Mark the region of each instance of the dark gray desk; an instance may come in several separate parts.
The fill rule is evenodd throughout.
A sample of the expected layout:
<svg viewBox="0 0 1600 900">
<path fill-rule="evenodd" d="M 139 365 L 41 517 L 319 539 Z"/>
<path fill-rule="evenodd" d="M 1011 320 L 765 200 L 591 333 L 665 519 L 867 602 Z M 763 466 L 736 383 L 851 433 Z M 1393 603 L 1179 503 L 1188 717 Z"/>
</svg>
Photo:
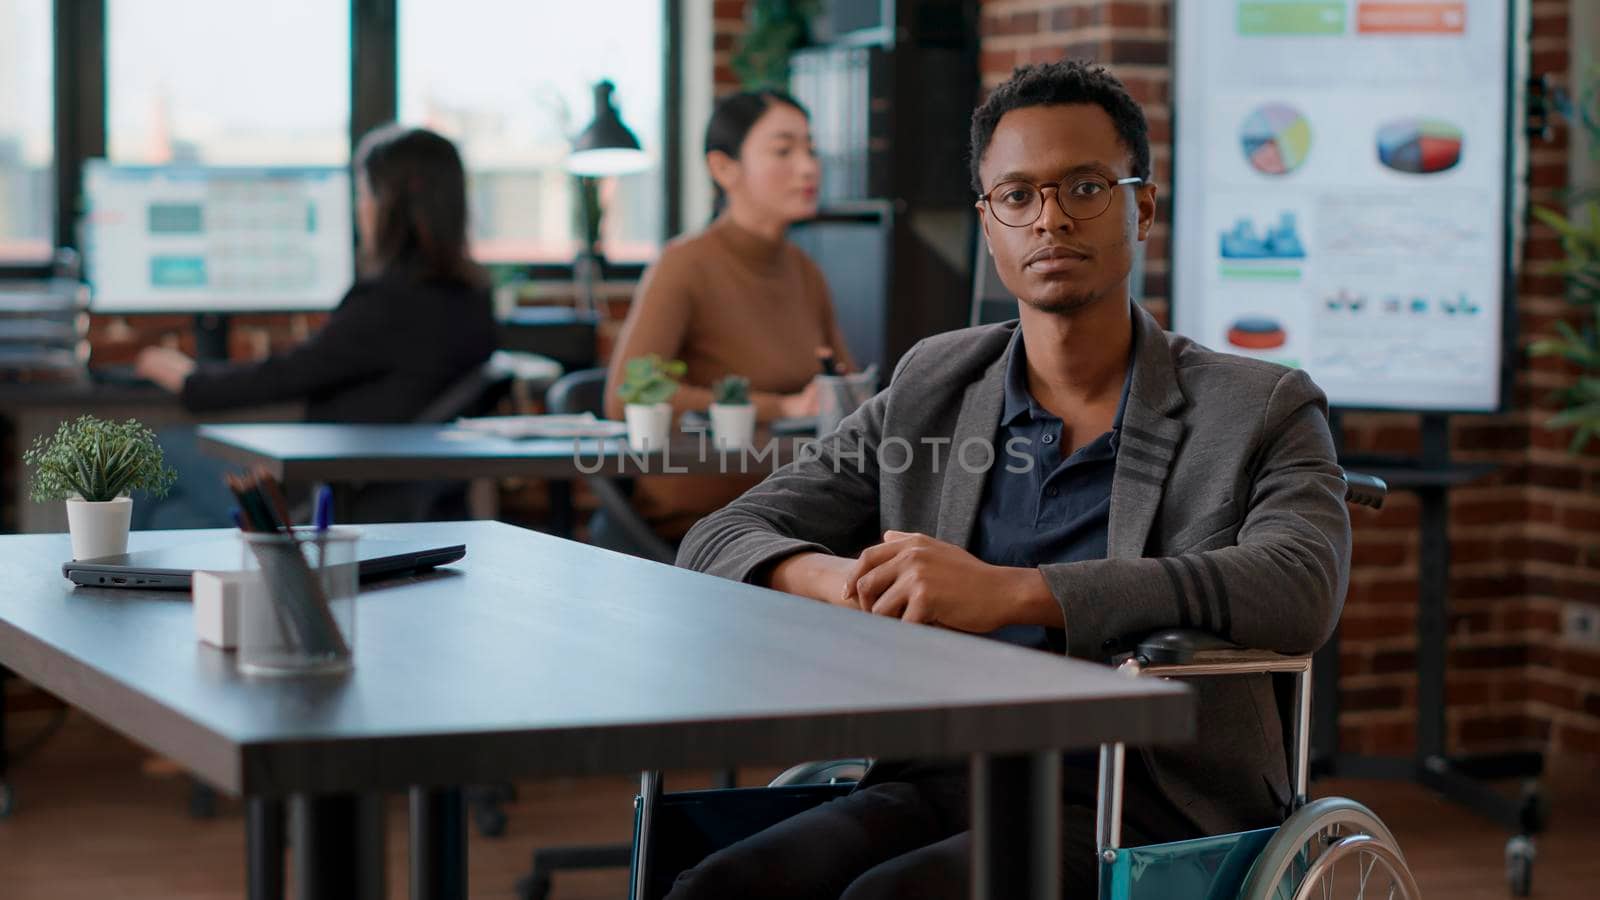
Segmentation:
<svg viewBox="0 0 1600 900">
<path fill-rule="evenodd" d="M 25 495 L 26 474 L 20 457 L 38 436 L 52 433 L 61 422 L 86 414 L 115 419 L 135 418 L 153 428 L 192 423 L 196 420 L 183 409 L 172 394 L 154 385 L 105 383 L 87 380 L 72 382 L 0 383 L 0 415 L 11 423 L 15 453 L 8 462 L 15 505 L 14 528 L 23 533 L 48 533 L 66 530 L 65 507 L 59 502 L 36 504 Z M 302 417 L 299 404 L 285 404 L 213 416 L 213 420 L 252 421 L 294 420 Z"/>
<path fill-rule="evenodd" d="M 1126 678 L 1105 667 L 921 626 L 873 617 L 649 562 L 493 522 L 369 526 L 369 533 L 465 540 L 469 555 L 449 571 L 366 589 L 358 601 L 356 667 L 347 678 L 256 681 L 236 675 L 230 655 L 196 642 L 189 605 L 181 594 L 74 588 L 58 574 L 69 547 L 66 535 L 0 536 L 0 663 L 225 790 L 252 798 L 252 825 L 262 799 L 413 789 L 413 895 L 464 896 L 464 840 L 455 785 L 531 777 L 774 764 L 843 756 L 975 756 L 975 809 L 975 829 L 1003 828 L 1008 839 L 991 844 L 995 854 L 1026 854 L 1030 824 L 1058 800 L 1037 788 L 1056 750 L 1119 741 L 1141 744 L 1187 740 L 1194 734 L 1192 697 L 1178 684 Z M 353 896 L 349 858 L 317 861 L 312 853 L 294 854 L 301 897 Z M 1014 855 L 996 867 L 993 897 L 1024 896 L 1002 886 L 1032 871 Z M 226 532 L 157 532 L 132 535 L 135 548 L 214 537 Z M 315 835 L 319 800 L 304 805 Z"/>
<path fill-rule="evenodd" d="M 589 475 L 627 477 L 642 474 L 710 474 L 747 472 L 764 474 L 795 457 L 805 439 L 791 437 L 774 439 L 769 447 L 766 437 L 758 437 L 756 453 L 718 452 L 706 434 L 703 444 L 699 437 L 679 433 L 665 453 L 635 454 L 627 451 L 624 439 L 507 439 L 467 432 L 450 425 L 235 424 L 202 426 L 199 430 L 201 451 L 237 465 L 265 467 L 281 480 L 301 482 L 392 481 L 520 476 L 570 480 Z"/>
</svg>

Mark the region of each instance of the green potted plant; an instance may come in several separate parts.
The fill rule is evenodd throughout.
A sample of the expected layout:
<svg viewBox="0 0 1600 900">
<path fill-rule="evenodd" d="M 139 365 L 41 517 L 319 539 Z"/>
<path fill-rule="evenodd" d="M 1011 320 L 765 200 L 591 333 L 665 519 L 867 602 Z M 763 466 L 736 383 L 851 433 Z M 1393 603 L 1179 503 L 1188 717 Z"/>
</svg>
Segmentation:
<svg viewBox="0 0 1600 900">
<path fill-rule="evenodd" d="M 1548 428 L 1574 428 L 1574 436 L 1569 449 L 1575 455 L 1600 433 L 1600 201 L 1590 199 L 1576 206 L 1569 216 L 1548 208 L 1533 208 L 1533 215 L 1560 233 L 1566 256 L 1559 268 L 1566 278 L 1568 299 L 1574 305 L 1587 310 L 1578 328 L 1562 320 L 1555 323 L 1556 335 L 1533 341 L 1529 351 L 1536 356 L 1559 356 L 1579 368 L 1575 382 L 1556 395 L 1565 408 L 1545 422 Z"/>
<path fill-rule="evenodd" d="M 750 399 L 749 378 L 738 375 L 729 375 L 714 382 L 712 386 L 713 401 L 710 407 L 710 416 L 714 442 L 718 449 L 727 450 L 747 449 L 753 445 L 756 410 Z"/>
<path fill-rule="evenodd" d="M 125 553 L 132 509 L 131 491 L 140 490 L 157 497 L 165 494 L 176 478 L 176 472 L 165 465 L 163 453 L 152 432 L 134 419 L 115 422 L 84 416 L 60 425 L 54 435 L 40 436 L 22 458 L 31 469 L 30 494 L 35 502 L 65 501 L 74 559 L 88 559 Z"/>
<path fill-rule="evenodd" d="M 624 380 L 617 390 L 624 402 L 629 448 L 635 451 L 644 452 L 665 449 L 672 424 L 672 409 L 669 401 L 679 388 L 679 380 L 686 374 L 686 364 L 678 360 L 665 361 L 656 353 L 627 361 L 624 372 Z"/>
</svg>

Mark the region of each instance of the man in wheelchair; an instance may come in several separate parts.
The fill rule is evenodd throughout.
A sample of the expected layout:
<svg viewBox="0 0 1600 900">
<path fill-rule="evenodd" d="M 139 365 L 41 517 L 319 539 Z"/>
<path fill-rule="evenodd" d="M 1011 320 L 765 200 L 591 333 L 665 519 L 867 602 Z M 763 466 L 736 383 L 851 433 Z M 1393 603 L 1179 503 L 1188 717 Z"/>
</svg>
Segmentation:
<svg viewBox="0 0 1600 900">
<path fill-rule="evenodd" d="M 1336 623 L 1348 576 L 1350 526 L 1322 392 L 1300 371 L 1212 351 L 1162 329 L 1128 294 L 1134 243 L 1147 239 L 1156 210 L 1144 113 L 1104 69 L 1070 61 L 1020 68 L 973 113 L 972 176 L 983 233 L 1004 284 L 1019 298 L 1019 321 L 937 335 L 918 344 L 899 362 L 892 383 L 805 456 L 693 528 L 682 545 L 678 564 L 873 614 L 964 631 L 1078 657 L 1103 660 L 1119 650 L 1119 639 L 1163 628 L 1201 628 L 1250 647 L 1303 655 L 1322 643 Z M 877 761 L 855 791 L 716 853 L 678 879 L 671 898 L 965 897 L 969 881 L 968 802 L 965 761 Z M 1269 676 L 1249 674 L 1197 681 L 1198 738 L 1194 745 L 1130 753 L 1125 781 L 1124 841 L 1131 846 L 1278 825 L 1292 798 L 1282 728 Z M 1096 766 L 1093 756 L 1068 756 L 1063 771 L 1063 879 L 1067 896 L 1094 890 Z"/>
</svg>

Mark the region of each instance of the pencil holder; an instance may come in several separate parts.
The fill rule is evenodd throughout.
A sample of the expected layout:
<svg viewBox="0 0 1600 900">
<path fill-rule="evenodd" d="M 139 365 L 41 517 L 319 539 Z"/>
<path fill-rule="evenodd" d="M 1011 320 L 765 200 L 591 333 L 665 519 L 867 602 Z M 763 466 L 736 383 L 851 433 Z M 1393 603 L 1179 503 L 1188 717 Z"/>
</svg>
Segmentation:
<svg viewBox="0 0 1600 900">
<path fill-rule="evenodd" d="M 245 674 L 266 676 L 340 673 L 352 668 L 356 634 L 355 599 L 359 583 L 358 530 L 351 528 L 314 529 L 297 527 L 292 535 L 270 532 L 241 532 L 243 569 L 257 577 L 247 578 L 240 600 L 237 666 Z"/>
</svg>

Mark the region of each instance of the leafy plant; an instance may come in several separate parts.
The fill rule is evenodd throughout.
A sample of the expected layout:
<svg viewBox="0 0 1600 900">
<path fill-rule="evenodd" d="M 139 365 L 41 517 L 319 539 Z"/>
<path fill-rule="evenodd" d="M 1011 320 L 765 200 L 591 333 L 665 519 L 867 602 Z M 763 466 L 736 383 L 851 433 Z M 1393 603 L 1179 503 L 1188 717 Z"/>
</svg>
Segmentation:
<svg viewBox="0 0 1600 900">
<path fill-rule="evenodd" d="M 1587 311 L 1579 328 L 1561 320 L 1555 324 L 1556 336 L 1539 339 L 1529 347 L 1532 355 L 1561 357 L 1581 370 L 1574 384 L 1556 394 L 1564 409 L 1546 422 L 1548 428 L 1575 428 L 1575 433 L 1569 451 L 1577 454 L 1594 438 L 1600 435 L 1600 201 L 1589 200 L 1576 207 L 1570 217 L 1549 208 L 1533 208 L 1533 214 L 1560 234 L 1566 256 L 1557 269 L 1566 276 L 1568 300 Z"/>
<path fill-rule="evenodd" d="M 668 401 L 679 389 L 679 381 L 686 373 L 686 364 L 679 360 L 664 361 L 660 355 L 652 353 L 642 357 L 631 359 L 626 363 L 623 383 L 618 387 L 618 393 L 628 405 L 653 405 Z"/>
<path fill-rule="evenodd" d="M 748 378 L 740 375 L 729 375 L 714 382 L 711 387 L 714 403 L 720 405 L 747 405 L 750 401 L 749 391 L 750 383 Z"/>
<path fill-rule="evenodd" d="M 747 90 L 786 87 L 789 76 L 789 59 L 793 52 L 811 43 L 810 22 L 821 10 L 820 0 L 756 0 L 748 8 L 746 30 L 731 60 L 731 65 L 743 88 Z"/>
<path fill-rule="evenodd" d="M 23 456 L 24 462 L 33 468 L 30 484 L 30 495 L 35 502 L 44 502 L 76 498 L 96 502 L 110 501 L 137 489 L 155 496 L 163 496 L 178 476 L 176 471 L 165 465 L 163 453 L 152 431 L 132 418 L 119 423 L 86 416 L 61 424 L 53 435 L 39 437 Z"/>
</svg>

